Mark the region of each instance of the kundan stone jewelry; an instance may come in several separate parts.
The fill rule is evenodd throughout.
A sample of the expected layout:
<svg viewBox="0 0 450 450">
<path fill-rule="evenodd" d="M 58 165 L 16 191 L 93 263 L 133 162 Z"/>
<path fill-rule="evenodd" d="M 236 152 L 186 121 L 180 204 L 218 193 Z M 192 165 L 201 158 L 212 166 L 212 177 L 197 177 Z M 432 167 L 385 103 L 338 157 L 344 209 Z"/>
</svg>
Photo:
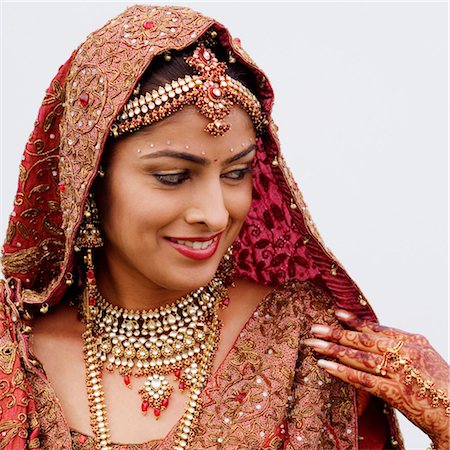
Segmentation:
<svg viewBox="0 0 450 450">
<path fill-rule="evenodd" d="M 227 289 L 220 275 L 215 277 L 206 285 L 173 303 L 153 310 L 137 311 L 127 310 L 108 303 L 99 293 L 93 272 L 88 272 L 87 285 L 83 293 L 82 315 L 87 327 L 83 335 L 86 379 L 91 424 L 98 450 L 112 450 L 102 383 L 102 374 L 104 370 L 120 372 L 126 386 L 132 388 L 132 377 L 146 377 L 144 384 L 138 392 L 141 397 L 141 412 L 146 415 L 149 409 L 153 409 L 153 416 L 157 419 L 167 406 L 173 389 L 171 375 L 177 380 L 179 390 L 189 389 L 187 408 L 179 423 L 174 449 L 187 449 L 195 434 L 202 405 L 200 395 L 209 378 L 220 335 L 221 323 L 217 313 L 219 306 L 225 307 L 228 303 Z"/>
<path fill-rule="evenodd" d="M 229 114 L 234 104 L 240 105 L 248 113 L 254 124 L 257 133 L 261 134 L 268 124 L 260 103 L 256 96 L 246 87 L 241 83 L 225 73 L 227 66 L 225 62 L 219 62 L 214 53 L 201 42 L 191 56 L 185 59 L 187 64 L 192 68 L 195 73 L 172 81 L 149 92 L 136 94 L 130 99 L 116 118 L 111 128 L 110 136 L 117 138 L 125 133 L 133 132 L 160 120 L 190 104 L 197 106 L 200 112 L 211 121 L 204 129 L 213 136 L 220 136 L 230 129 L 230 125 L 224 120 Z"/>
</svg>

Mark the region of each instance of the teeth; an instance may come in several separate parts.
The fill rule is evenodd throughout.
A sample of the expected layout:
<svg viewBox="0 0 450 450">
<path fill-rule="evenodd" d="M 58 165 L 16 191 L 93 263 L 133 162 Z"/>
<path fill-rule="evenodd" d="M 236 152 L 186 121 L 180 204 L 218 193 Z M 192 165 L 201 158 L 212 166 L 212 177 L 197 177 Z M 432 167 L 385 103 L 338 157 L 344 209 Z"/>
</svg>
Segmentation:
<svg viewBox="0 0 450 450">
<path fill-rule="evenodd" d="M 194 249 L 205 249 L 209 247 L 212 243 L 217 241 L 217 237 L 208 241 L 201 242 L 199 241 L 193 241 L 175 240 L 175 242 L 190 247 Z"/>
</svg>

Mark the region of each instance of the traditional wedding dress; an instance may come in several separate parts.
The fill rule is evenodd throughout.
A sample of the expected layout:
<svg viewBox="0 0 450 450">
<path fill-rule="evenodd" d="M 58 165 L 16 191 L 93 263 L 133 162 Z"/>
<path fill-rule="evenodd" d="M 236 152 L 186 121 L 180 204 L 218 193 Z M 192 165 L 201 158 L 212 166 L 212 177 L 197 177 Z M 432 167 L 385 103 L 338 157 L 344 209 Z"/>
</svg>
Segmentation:
<svg viewBox="0 0 450 450">
<path fill-rule="evenodd" d="M 74 245 L 89 190 L 97 173 L 104 146 L 113 121 L 132 94 L 139 79 L 155 56 L 172 49 L 185 48 L 211 32 L 230 55 L 246 67 L 255 79 L 259 90 L 255 93 L 267 118 L 267 128 L 258 140 L 252 205 L 235 246 L 235 275 L 272 288 L 254 310 L 225 359 L 209 379 L 201 395 L 203 401 L 197 431 L 189 444 L 191 449 L 358 449 L 360 433 L 372 416 L 366 439 L 370 439 L 370 426 L 380 431 L 384 443 L 376 448 L 403 448 L 394 411 L 380 400 L 357 392 L 353 387 L 329 375 L 317 366 L 317 355 L 300 342 L 309 335 L 312 323 L 334 324 L 334 308 L 346 308 L 362 319 L 377 320 L 364 295 L 320 237 L 301 194 L 280 152 L 276 126 L 271 118 L 273 94 L 269 80 L 222 24 L 189 9 L 169 6 L 133 6 L 90 35 L 60 69 L 48 88 L 20 166 L 18 188 L 3 250 L 2 264 L 5 281 L 0 283 L 0 449 L 70 449 L 85 450 L 94 448 L 93 437 L 69 428 L 58 400 L 41 364 L 29 350 L 28 311 L 35 310 L 38 315 L 70 297 L 70 293 L 80 280 L 74 252 Z M 112 448 L 133 450 L 172 449 L 178 431 L 177 424 L 164 440 L 139 444 L 113 443 Z M 373 441 L 381 440 L 379 431 Z"/>
</svg>

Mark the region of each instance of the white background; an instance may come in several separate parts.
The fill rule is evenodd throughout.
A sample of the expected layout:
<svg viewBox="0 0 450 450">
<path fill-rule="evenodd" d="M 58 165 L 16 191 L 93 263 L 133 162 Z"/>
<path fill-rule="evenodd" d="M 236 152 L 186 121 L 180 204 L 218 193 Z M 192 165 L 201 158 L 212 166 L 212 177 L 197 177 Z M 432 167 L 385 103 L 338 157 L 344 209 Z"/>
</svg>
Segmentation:
<svg viewBox="0 0 450 450">
<path fill-rule="evenodd" d="M 449 333 L 448 278 L 448 2 L 385 2 L 233 3 L 175 2 L 199 10 L 228 26 L 234 36 L 240 37 L 244 47 L 269 76 L 276 93 L 275 119 L 279 126 L 283 151 L 308 204 L 323 238 L 369 299 L 382 323 L 425 335 L 448 361 Z M 59 67 L 88 35 L 126 7 L 124 2 L 33 3 L 3 2 L 1 14 L 1 155 L 0 236 L 3 241 L 16 187 L 19 162 L 46 88 Z M 401 421 L 408 449 L 425 449 L 430 439 L 406 421 Z"/>
</svg>

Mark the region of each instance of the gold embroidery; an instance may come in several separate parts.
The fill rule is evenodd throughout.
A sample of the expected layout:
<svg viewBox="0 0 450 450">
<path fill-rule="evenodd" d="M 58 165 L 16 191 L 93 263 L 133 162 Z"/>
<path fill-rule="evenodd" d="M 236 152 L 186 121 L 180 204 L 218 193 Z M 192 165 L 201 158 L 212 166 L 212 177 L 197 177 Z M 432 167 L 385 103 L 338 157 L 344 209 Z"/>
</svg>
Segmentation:
<svg viewBox="0 0 450 450">
<path fill-rule="evenodd" d="M 8 375 L 11 374 L 16 356 L 16 346 L 12 343 L 6 343 L 0 346 L 0 369 L 3 373 Z"/>
<path fill-rule="evenodd" d="M 6 449 L 8 445 L 12 440 L 19 432 L 21 428 L 22 424 L 17 420 L 9 420 L 5 421 L 0 421 L 0 450 Z"/>
</svg>

